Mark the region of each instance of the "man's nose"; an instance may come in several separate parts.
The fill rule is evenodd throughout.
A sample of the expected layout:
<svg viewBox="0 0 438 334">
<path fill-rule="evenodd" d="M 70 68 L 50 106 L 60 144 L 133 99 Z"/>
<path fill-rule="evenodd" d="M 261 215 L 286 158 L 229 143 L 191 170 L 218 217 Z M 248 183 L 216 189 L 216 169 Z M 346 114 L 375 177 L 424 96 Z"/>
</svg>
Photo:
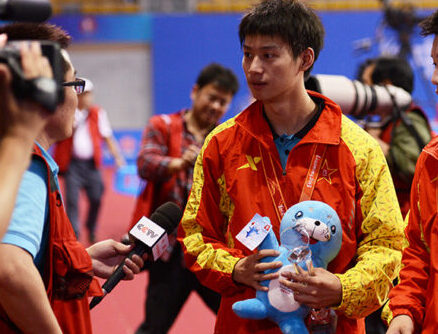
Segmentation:
<svg viewBox="0 0 438 334">
<path fill-rule="evenodd" d="M 438 69 L 435 69 L 433 73 L 431 81 L 434 85 L 438 86 Z"/>
<path fill-rule="evenodd" d="M 263 72 L 263 68 L 261 60 L 258 56 L 255 56 L 252 60 L 249 68 L 249 72 L 256 73 L 261 73 Z"/>
</svg>

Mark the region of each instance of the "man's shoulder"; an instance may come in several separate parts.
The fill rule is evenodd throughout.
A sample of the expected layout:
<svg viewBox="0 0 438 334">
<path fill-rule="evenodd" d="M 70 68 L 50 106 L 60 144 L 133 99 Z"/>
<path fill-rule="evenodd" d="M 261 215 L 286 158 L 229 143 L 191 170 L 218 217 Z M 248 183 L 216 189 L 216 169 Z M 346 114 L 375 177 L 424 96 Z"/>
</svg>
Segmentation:
<svg viewBox="0 0 438 334">
<path fill-rule="evenodd" d="M 434 136 L 431 141 L 424 147 L 423 152 L 422 154 L 426 154 L 436 160 L 438 160 L 438 136 Z"/>
<path fill-rule="evenodd" d="M 374 138 L 363 129 L 351 120 L 344 116 L 343 115 L 342 120 L 341 141 L 346 147 L 357 168 L 366 170 L 372 166 L 376 167 L 385 164 L 386 162 L 385 158 L 379 144 L 375 138 Z"/>
<path fill-rule="evenodd" d="M 342 114 L 341 135 L 341 139 L 345 141 L 356 143 L 360 143 L 368 145 L 372 145 L 373 146 L 378 144 L 373 137 L 369 134 L 361 127 L 352 120 L 346 116 Z"/>
<path fill-rule="evenodd" d="M 230 137 L 230 134 L 236 130 L 236 117 L 233 117 L 220 124 L 213 129 L 206 138 L 205 143 L 208 143 L 213 137 L 216 140 L 221 142 L 225 140 Z"/>
<path fill-rule="evenodd" d="M 148 123 L 145 129 L 149 128 L 150 130 L 153 129 L 160 131 L 164 133 L 169 133 L 177 124 L 182 126 L 183 122 L 183 112 L 177 112 L 172 114 L 160 114 L 154 115 L 149 118 Z"/>
</svg>

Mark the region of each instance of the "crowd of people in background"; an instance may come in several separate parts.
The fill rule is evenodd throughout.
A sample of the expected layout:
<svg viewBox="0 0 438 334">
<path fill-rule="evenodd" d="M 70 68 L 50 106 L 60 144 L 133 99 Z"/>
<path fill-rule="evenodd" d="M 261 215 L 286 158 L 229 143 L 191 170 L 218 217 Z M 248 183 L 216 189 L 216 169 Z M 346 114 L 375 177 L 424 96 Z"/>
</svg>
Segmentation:
<svg viewBox="0 0 438 334">
<path fill-rule="evenodd" d="M 438 142 L 421 107 L 413 104 L 404 110 L 394 103 L 393 110 L 362 128 L 345 116 L 338 105 L 323 95 L 307 90 L 304 84 L 324 45 L 324 27 L 316 12 L 300 0 L 269 0 L 258 3 L 244 15 L 239 24 L 239 37 L 243 55 L 242 68 L 254 101 L 236 116 L 220 123 L 239 87 L 236 75 L 229 69 L 215 62 L 202 68 L 190 94 L 192 105 L 173 114 L 152 116 L 145 128 L 137 163 L 138 175 L 147 182 L 138 198 L 131 226 L 143 215 L 149 216 L 162 202 L 173 201 L 185 211 L 177 231 L 169 235 L 169 248 L 159 261 L 152 262 L 147 255 L 125 258 L 134 246 L 111 240 L 96 242 L 96 225 L 103 189 L 100 171 L 101 141 L 105 140 L 119 167 L 126 163 L 117 146 L 105 111 L 93 104 L 91 80 L 78 78 L 67 51 L 71 36 L 61 28 L 48 24 L 9 24 L 0 27 L 0 48 L 4 47 L 7 40 L 33 40 L 19 44 L 22 79 L 29 91 L 41 89 L 40 80 L 56 85 L 53 70 L 38 41 L 46 40 L 58 43 L 62 66 L 64 100 L 51 112 L 30 96 L 17 99 L 11 67 L 0 63 L 0 237 L 0 333 L 88 333 L 92 331 L 88 297 L 104 295 L 96 277 L 108 278 L 124 258 L 125 279 L 131 279 L 144 268 L 150 275 L 146 291 L 145 318 L 136 333 L 167 333 L 192 290 L 198 292 L 210 309 L 217 314 L 214 333 L 285 333 L 290 330 L 286 325 L 267 320 L 261 308 L 253 319 L 242 319 L 231 310 L 234 302 L 255 297 L 259 291 L 268 291 L 264 281 L 276 279 L 308 310 L 306 323 L 310 333 L 324 325 L 327 332 L 345 333 L 384 332 L 391 334 L 433 333 L 438 327 L 435 287 L 435 225 L 437 218 Z M 306 199 L 328 203 L 340 217 L 343 240 L 339 253 L 326 269 L 311 266 L 280 274 L 281 263 L 271 260 L 279 253 L 275 250 L 253 250 L 238 237 L 257 212 L 269 218 L 273 231 L 278 235 L 282 218 L 289 207 Z M 359 79 L 369 85 L 394 85 L 412 93 L 413 73 L 407 62 L 402 58 L 379 57 L 368 61 L 361 67 Z M 431 57 L 435 66 L 431 84 L 438 86 L 438 15 L 438 10 L 421 22 L 422 35 L 434 35 Z M 78 192 L 83 187 L 91 204 L 86 225 L 91 246 L 85 248 L 78 240 Z M 66 210 L 58 181 L 58 172 L 66 173 Z M 383 322 L 365 322 L 365 318 L 380 308 Z M 321 310 L 332 310 L 329 317 L 320 322 Z M 55 160 L 48 149 L 55 144 Z"/>
</svg>

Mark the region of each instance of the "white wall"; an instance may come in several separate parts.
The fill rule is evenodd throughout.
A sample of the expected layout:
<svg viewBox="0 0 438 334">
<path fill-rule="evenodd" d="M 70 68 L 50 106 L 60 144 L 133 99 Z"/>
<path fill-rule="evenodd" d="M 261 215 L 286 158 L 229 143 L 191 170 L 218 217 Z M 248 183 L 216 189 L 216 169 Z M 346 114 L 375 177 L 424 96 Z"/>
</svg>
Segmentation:
<svg viewBox="0 0 438 334">
<path fill-rule="evenodd" d="M 95 102 L 104 108 L 108 112 L 111 123 L 114 129 L 132 129 L 143 128 L 152 113 L 153 104 L 152 97 L 152 88 L 151 57 L 149 45 L 143 44 L 95 44 L 91 45 L 83 44 L 74 44 L 69 47 L 69 53 L 76 69 L 78 77 L 87 77 L 92 81 L 95 87 Z"/>
</svg>

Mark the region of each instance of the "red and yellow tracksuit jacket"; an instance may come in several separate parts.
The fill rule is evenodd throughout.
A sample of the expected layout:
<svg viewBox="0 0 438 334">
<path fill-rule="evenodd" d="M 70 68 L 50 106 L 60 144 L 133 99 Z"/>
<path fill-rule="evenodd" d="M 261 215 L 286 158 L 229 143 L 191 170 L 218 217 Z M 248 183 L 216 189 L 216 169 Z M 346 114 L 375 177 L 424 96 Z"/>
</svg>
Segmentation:
<svg viewBox="0 0 438 334">
<path fill-rule="evenodd" d="M 411 191 L 411 210 L 408 217 L 408 222 L 405 232 L 408 244 L 403 252 L 402 263 L 403 267 L 400 273 L 400 283 L 391 291 L 389 305 L 390 312 L 389 321 L 395 316 L 404 314 L 409 316 L 414 320 L 416 333 L 436 333 L 438 326 L 438 302 L 436 295 L 438 284 L 438 235 L 437 227 L 438 219 L 437 209 L 438 201 L 438 138 L 434 138 L 423 150 L 417 162 L 416 169 Z"/>
<path fill-rule="evenodd" d="M 317 122 L 291 151 L 286 166 L 283 171 L 270 127 L 263 115 L 262 102 L 256 102 L 240 114 L 217 127 L 207 138 L 196 163 L 192 189 L 179 230 L 179 239 L 183 246 L 187 265 L 197 276 L 203 284 L 223 295 L 214 333 L 280 333 L 280 329 L 270 320 L 248 320 L 237 317 L 230 308 L 234 302 L 255 297 L 255 290 L 235 283 L 232 279 L 233 268 L 239 259 L 252 254 L 235 237 L 256 213 L 269 217 L 278 239 L 280 222 L 273 201 L 277 191 L 281 188 L 287 207 L 298 203 L 316 145 L 326 145 L 326 151 L 311 199 L 326 202 L 337 211 L 343 226 L 343 243 L 339 255 L 329 264 L 328 269 L 339 276 L 343 289 L 342 304 L 337 308 L 338 320 L 338 333 L 364 333 L 364 322 L 362 318 L 375 310 L 385 301 L 393 280 L 398 274 L 401 256 L 402 232 L 402 219 L 392 181 L 383 153 L 375 140 L 342 114 L 338 105 L 319 94 L 308 92 L 316 98 L 323 99 L 323 110 Z"/>
</svg>

